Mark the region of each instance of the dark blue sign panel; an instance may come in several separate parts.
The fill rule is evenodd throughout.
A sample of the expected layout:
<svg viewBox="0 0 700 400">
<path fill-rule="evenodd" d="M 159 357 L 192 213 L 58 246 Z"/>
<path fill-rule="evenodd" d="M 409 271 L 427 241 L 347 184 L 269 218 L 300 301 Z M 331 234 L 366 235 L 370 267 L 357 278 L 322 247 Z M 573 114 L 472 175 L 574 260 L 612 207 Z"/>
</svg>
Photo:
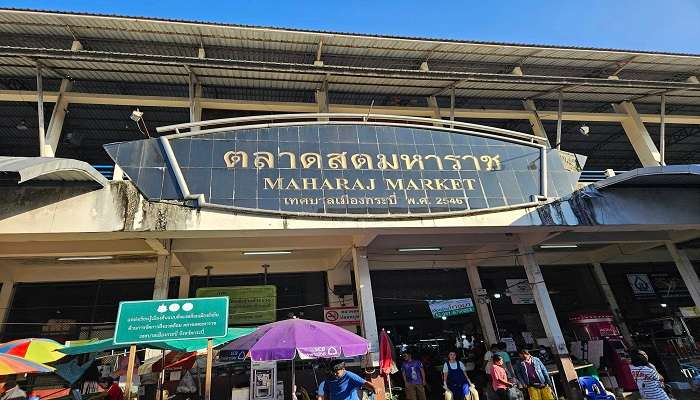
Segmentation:
<svg viewBox="0 0 700 400">
<path fill-rule="evenodd" d="M 105 146 L 108 153 L 149 200 L 183 200 L 183 189 L 176 179 L 176 170 L 180 169 L 190 195 L 203 195 L 207 205 L 289 214 L 314 214 L 338 216 L 397 216 L 463 212 L 526 204 L 544 193 L 542 177 L 547 181 L 547 196 L 558 197 L 575 191 L 578 172 L 565 167 L 559 153 L 528 142 L 476 134 L 465 134 L 419 126 L 414 127 L 359 124 L 336 125 L 314 124 L 237 130 L 168 137 L 165 141 L 157 139 L 109 144 Z M 171 148 L 176 160 L 169 162 L 165 146 Z"/>
</svg>

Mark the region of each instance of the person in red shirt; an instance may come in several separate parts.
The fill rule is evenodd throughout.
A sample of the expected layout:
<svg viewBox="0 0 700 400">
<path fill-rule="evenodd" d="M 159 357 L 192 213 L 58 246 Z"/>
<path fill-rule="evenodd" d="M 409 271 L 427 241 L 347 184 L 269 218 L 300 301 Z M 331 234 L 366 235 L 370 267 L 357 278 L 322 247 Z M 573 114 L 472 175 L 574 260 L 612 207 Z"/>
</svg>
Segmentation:
<svg viewBox="0 0 700 400">
<path fill-rule="evenodd" d="M 109 400 L 124 400 L 124 396 L 122 391 L 117 382 L 115 382 L 113 378 L 107 377 L 105 381 L 107 390 L 107 396 Z"/>
<path fill-rule="evenodd" d="M 497 354 L 492 356 L 492 371 L 491 373 L 492 387 L 498 396 L 500 400 L 507 400 L 507 392 L 509 388 L 513 386 L 513 384 L 509 382 L 506 370 L 504 367 L 504 363 L 503 358 Z"/>
</svg>

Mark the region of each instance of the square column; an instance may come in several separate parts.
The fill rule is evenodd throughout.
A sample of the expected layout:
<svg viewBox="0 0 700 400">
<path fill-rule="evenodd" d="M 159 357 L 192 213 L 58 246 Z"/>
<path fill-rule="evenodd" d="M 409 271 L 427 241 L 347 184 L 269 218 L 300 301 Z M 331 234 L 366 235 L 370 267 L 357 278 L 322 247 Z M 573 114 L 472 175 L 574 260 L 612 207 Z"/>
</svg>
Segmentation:
<svg viewBox="0 0 700 400">
<path fill-rule="evenodd" d="M 696 308 L 700 311 L 700 280 L 689 258 L 684 250 L 680 249 L 673 243 L 667 241 L 666 246 L 675 263 L 678 270 L 694 302 Z"/>
<path fill-rule="evenodd" d="M 484 338 L 488 345 L 490 345 L 498 342 L 498 338 L 495 331 L 493 322 L 487 301 L 489 301 L 488 297 L 480 294 L 482 287 L 477 265 L 469 262 L 467 264 L 467 273 L 470 287 L 472 292 L 472 296 L 480 323 L 481 328 Z"/>
<path fill-rule="evenodd" d="M 356 287 L 356 292 L 360 309 L 362 334 L 370 342 L 370 360 L 373 366 L 378 366 L 379 346 L 379 337 L 373 298 L 372 288 L 369 270 L 366 247 L 353 247 L 352 251 L 353 265 Z"/>
<path fill-rule="evenodd" d="M 593 263 L 593 268 L 594 276 L 604 295 L 615 320 L 626 343 L 631 346 L 634 346 L 634 342 L 630 331 L 625 322 L 616 299 L 601 265 L 600 263 Z"/>
<path fill-rule="evenodd" d="M 13 299 L 15 282 L 12 280 L 2 280 L 2 286 L 0 290 L 0 332 L 4 333 L 6 325 L 4 324 L 7 320 L 10 311 L 10 307 Z"/>
<path fill-rule="evenodd" d="M 532 248 L 528 246 L 519 246 L 519 258 L 525 269 L 528 281 L 532 289 L 533 296 L 547 336 L 553 343 L 553 351 L 556 356 L 556 362 L 560 372 L 558 376 L 564 388 L 567 399 L 578 399 L 581 397 L 578 382 L 578 377 L 568 353 L 568 349 L 555 313 L 540 267 L 536 261 L 534 252 Z"/>
<path fill-rule="evenodd" d="M 161 242 L 167 253 L 167 255 L 158 255 L 156 263 L 156 270 L 153 294 L 153 300 L 162 299 L 167 299 L 169 291 L 170 272 L 172 259 L 171 252 L 171 240 L 165 240 Z"/>
<path fill-rule="evenodd" d="M 187 273 L 186 273 L 179 276 L 179 287 L 178 298 L 189 298 L 190 280 L 191 276 Z"/>
</svg>

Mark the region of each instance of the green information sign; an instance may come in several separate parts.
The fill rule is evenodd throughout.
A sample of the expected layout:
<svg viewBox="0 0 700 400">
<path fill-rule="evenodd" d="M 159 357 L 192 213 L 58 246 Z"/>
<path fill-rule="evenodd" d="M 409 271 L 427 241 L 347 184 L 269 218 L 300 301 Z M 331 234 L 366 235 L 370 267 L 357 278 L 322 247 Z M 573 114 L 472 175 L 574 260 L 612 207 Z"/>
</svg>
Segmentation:
<svg viewBox="0 0 700 400">
<path fill-rule="evenodd" d="M 132 344 L 187 339 L 196 339 L 224 337 L 227 333 L 227 318 L 229 306 L 228 298 L 224 297 L 197 298 L 168 300 L 134 301 L 120 302 L 114 338 L 114 344 Z"/>
<path fill-rule="evenodd" d="M 276 319 L 276 287 L 273 285 L 261 285 L 259 286 L 217 287 L 199 288 L 196 293 L 197 297 L 228 296 L 230 303 L 229 325 L 247 325 L 274 322 Z"/>
</svg>

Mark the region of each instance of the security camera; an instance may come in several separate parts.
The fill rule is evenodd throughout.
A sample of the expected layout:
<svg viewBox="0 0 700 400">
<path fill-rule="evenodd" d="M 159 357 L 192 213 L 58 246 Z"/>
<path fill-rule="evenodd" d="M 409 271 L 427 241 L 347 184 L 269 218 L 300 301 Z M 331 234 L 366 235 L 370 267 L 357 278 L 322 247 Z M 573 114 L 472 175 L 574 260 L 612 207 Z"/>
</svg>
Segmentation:
<svg viewBox="0 0 700 400">
<path fill-rule="evenodd" d="M 579 127 L 579 133 L 585 136 L 588 136 L 590 131 L 590 127 L 584 124 Z"/>
<path fill-rule="evenodd" d="M 137 108 L 138 109 L 133 110 L 130 117 L 134 122 L 139 122 L 142 118 L 144 113 L 142 112 Z"/>
</svg>

